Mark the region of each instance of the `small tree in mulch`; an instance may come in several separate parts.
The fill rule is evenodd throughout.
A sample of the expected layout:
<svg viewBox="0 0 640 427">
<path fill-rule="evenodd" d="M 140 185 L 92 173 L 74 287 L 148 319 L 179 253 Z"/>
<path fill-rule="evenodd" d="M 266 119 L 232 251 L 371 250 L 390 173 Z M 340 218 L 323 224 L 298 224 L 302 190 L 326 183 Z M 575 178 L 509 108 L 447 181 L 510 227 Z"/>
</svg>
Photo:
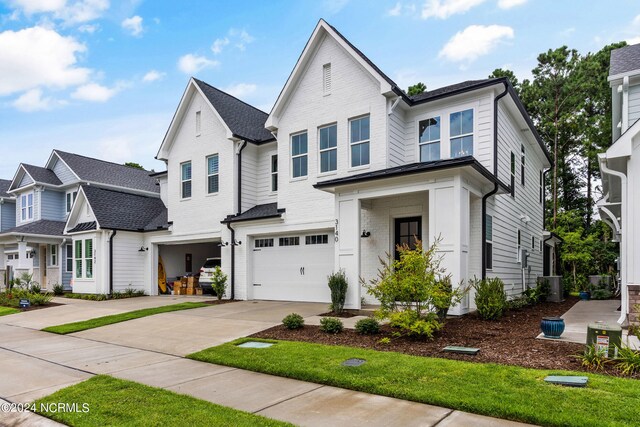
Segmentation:
<svg viewBox="0 0 640 427">
<path fill-rule="evenodd" d="M 223 297 L 226 290 L 227 282 L 227 275 L 222 272 L 221 267 L 217 265 L 213 273 L 212 282 L 212 288 L 215 293 L 219 302 Z"/>
<path fill-rule="evenodd" d="M 342 269 L 328 276 L 328 286 L 331 292 L 331 303 L 330 310 L 337 315 L 343 314 L 348 286 L 348 280 L 344 271 Z"/>
</svg>

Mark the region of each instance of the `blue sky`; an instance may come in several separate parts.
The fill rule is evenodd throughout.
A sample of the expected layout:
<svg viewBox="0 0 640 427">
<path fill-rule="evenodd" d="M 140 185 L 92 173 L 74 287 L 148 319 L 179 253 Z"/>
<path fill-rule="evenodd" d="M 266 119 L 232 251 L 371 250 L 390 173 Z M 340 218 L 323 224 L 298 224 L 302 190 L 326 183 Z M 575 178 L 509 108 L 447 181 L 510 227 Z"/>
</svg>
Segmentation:
<svg viewBox="0 0 640 427">
<path fill-rule="evenodd" d="M 336 27 L 402 87 L 422 80 L 431 89 L 469 79 L 485 78 L 496 67 L 512 68 L 520 79 L 529 77 L 538 53 L 565 44 L 584 53 L 598 50 L 607 43 L 623 40 L 640 43 L 640 3 L 630 0 L 592 1 L 579 0 L 464 0 L 374 1 L 368 0 L 228 1 L 0 0 L 0 177 L 11 178 L 20 162 L 43 165 L 53 147 L 118 162 L 135 161 L 148 168 L 163 169 L 162 163 L 153 160 L 190 75 L 194 75 L 268 112 L 319 18 L 323 18 Z"/>
</svg>

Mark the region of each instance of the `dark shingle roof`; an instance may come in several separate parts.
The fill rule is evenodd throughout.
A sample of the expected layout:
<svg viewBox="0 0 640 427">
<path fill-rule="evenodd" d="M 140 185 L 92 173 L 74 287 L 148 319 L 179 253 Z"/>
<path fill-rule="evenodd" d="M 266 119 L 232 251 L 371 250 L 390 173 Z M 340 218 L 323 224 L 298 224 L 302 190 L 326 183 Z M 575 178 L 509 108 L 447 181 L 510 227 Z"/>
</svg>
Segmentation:
<svg viewBox="0 0 640 427">
<path fill-rule="evenodd" d="M 3 235 L 10 234 L 38 235 L 57 236 L 62 236 L 66 222 L 47 220 L 40 220 L 6 230 L 2 233 Z"/>
<path fill-rule="evenodd" d="M 0 179 L 0 198 L 8 198 L 12 197 L 11 195 L 7 193 L 10 187 L 12 181 L 8 180 Z"/>
<path fill-rule="evenodd" d="M 160 198 L 139 195 L 104 189 L 94 186 L 83 185 L 82 187 L 100 227 L 104 229 L 113 229 L 131 231 L 146 231 L 169 228 L 166 219 L 166 207 Z"/>
<path fill-rule="evenodd" d="M 22 165 L 29 175 L 38 183 L 48 184 L 55 185 L 61 185 L 62 183 L 52 170 L 45 168 L 37 166 L 22 163 Z"/>
<path fill-rule="evenodd" d="M 264 127 L 268 114 L 224 92 L 200 80 L 193 79 L 234 135 L 255 143 L 260 143 L 275 140 L 274 136 Z"/>
<path fill-rule="evenodd" d="M 67 233 L 72 233 L 86 231 L 95 230 L 97 226 L 96 221 L 91 221 L 93 222 L 86 222 L 77 224 L 75 227 L 67 231 Z"/>
<path fill-rule="evenodd" d="M 79 177 L 81 181 L 88 181 L 126 188 L 158 193 L 159 189 L 154 178 L 150 176 L 151 172 L 126 166 L 119 164 L 65 152 L 58 150 L 54 150 L 58 155 L 73 171 Z"/>
<path fill-rule="evenodd" d="M 611 76 L 620 74 L 631 71 L 640 69 L 640 44 L 637 44 L 628 46 L 617 49 L 611 51 L 609 76 Z"/>
<path fill-rule="evenodd" d="M 424 102 L 453 94 L 460 91 L 471 90 L 474 88 L 497 83 L 500 79 L 484 79 L 480 80 L 470 80 L 424 92 L 420 94 L 409 97 L 413 103 L 417 103 Z"/>
<path fill-rule="evenodd" d="M 270 218 L 281 217 L 285 210 L 286 209 L 279 209 L 276 203 L 265 204 L 257 205 L 240 214 L 241 215 L 228 216 L 222 223 L 232 222 L 236 222 L 254 220 Z"/>
</svg>

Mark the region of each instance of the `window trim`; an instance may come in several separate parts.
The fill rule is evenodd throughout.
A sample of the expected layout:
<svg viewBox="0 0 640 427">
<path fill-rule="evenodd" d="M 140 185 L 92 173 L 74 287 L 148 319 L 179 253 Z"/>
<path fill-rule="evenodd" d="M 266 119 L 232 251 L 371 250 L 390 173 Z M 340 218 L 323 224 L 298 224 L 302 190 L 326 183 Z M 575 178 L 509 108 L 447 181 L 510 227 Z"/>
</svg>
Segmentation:
<svg viewBox="0 0 640 427">
<path fill-rule="evenodd" d="M 475 105 L 468 107 L 464 106 L 447 111 L 448 121 L 448 125 L 449 157 L 451 159 L 457 158 L 464 157 L 469 155 L 474 156 L 477 151 L 476 149 L 477 137 L 476 139 L 477 131 L 477 113 Z M 470 110 L 472 111 L 472 132 L 453 136 L 451 132 L 451 115 L 457 113 L 462 113 Z M 452 147 L 452 140 L 466 137 L 467 136 L 472 136 L 472 152 L 464 156 L 460 156 L 454 157 Z"/>
<path fill-rule="evenodd" d="M 525 187 L 525 171 L 526 173 L 525 159 L 526 157 L 524 144 L 521 144 L 521 185 Z"/>
<path fill-rule="evenodd" d="M 193 177 L 193 165 L 191 160 L 180 163 L 180 195 L 181 200 L 187 200 L 191 198 L 193 193 L 192 181 Z M 183 167 L 188 164 L 189 164 L 191 168 L 190 179 L 183 179 Z M 187 197 L 184 196 L 184 183 L 189 182 L 190 195 Z"/>
<path fill-rule="evenodd" d="M 273 238 L 257 238 L 255 239 L 254 240 L 254 249 L 272 248 L 275 244 L 275 239 Z M 264 243 L 271 243 L 269 244 L 262 244 Z"/>
<path fill-rule="evenodd" d="M 93 237 L 88 239 L 83 239 L 84 243 L 83 253 L 84 259 L 84 267 L 83 274 L 85 275 L 82 277 L 88 280 L 93 280 L 94 276 L 94 246 Z M 87 242 L 91 242 L 91 253 L 87 256 Z M 91 276 L 87 275 L 89 265 L 91 265 Z"/>
<path fill-rule="evenodd" d="M 307 179 L 309 175 L 309 138 L 308 129 L 303 131 L 297 132 L 290 135 L 289 148 L 290 160 L 290 177 L 291 181 L 298 181 Z M 307 148 L 304 154 L 293 155 L 293 138 L 302 135 L 307 134 Z M 294 159 L 303 158 L 301 157 L 306 157 L 307 170 L 305 175 L 294 176 Z"/>
<path fill-rule="evenodd" d="M 73 244 L 66 244 L 65 247 L 65 258 L 66 256 L 65 263 L 65 272 L 68 273 L 73 273 Z M 71 267 L 69 270 L 69 264 Z M 71 264 L 68 262 L 71 261 Z"/>
<path fill-rule="evenodd" d="M 442 114 L 432 114 L 427 117 L 417 119 L 417 133 L 418 151 L 417 158 L 419 162 L 423 162 L 421 155 L 421 150 L 422 146 L 433 144 L 438 144 L 440 153 L 439 160 L 443 158 L 442 153 L 442 139 L 443 131 Z M 439 120 L 440 124 L 440 134 L 439 139 L 431 141 L 425 142 L 420 142 L 420 125 L 421 123 L 431 119 L 435 119 Z M 435 160 L 429 160 L 432 161 L 437 161 Z"/>
<path fill-rule="evenodd" d="M 490 236 L 485 230 L 485 266 L 486 270 L 493 270 L 493 245 L 492 232 Z M 491 222 L 491 229 L 493 233 L 493 216 L 489 214 L 485 214 L 486 216 L 486 226 Z"/>
<path fill-rule="evenodd" d="M 33 221 L 35 212 L 34 209 L 35 194 L 32 190 L 32 192 L 21 194 L 20 201 L 20 209 L 21 215 L 20 213 L 21 222 Z M 31 204 L 29 204 L 29 197 L 31 197 Z"/>
<path fill-rule="evenodd" d="M 515 189 L 516 167 L 516 163 L 515 154 L 512 150 L 510 153 L 511 154 L 510 161 L 511 161 L 510 168 L 510 172 L 511 196 L 515 198 Z"/>
<path fill-rule="evenodd" d="M 205 157 L 206 171 L 206 185 L 207 195 L 214 195 L 220 193 L 220 172 L 219 174 L 220 166 L 220 160 L 219 153 L 215 153 Z M 217 157 L 217 169 L 215 173 L 209 173 L 209 159 L 214 158 L 212 157 Z M 218 177 L 218 183 L 216 191 L 211 191 L 210 186 L 210 179 L 213 175 Z"/>
<path fill-rule="evenodd" d="M 337 122 L 328 124 L 318 127 L 318 176 L 323 176 L 336 174 L 338 169 L 338 154 L 337 150 L 338 146 L 338 129 Z M 336 130 L 336 144 L 335 146 L 323 149 L 321 147 L 321 138 L 320 134 L 322 129 L 327 129 L 335 126 Z M 333 151 L 337 152 L 336 153 L 336 169 L 324 171 L 322 171 L 322 153 Z"/>
<path fill-rule="evenodd" d="M 371 113 L 367 113 L 361 115 L 352 117 L 348 119 L 348 147 L 349 171 L 358 170 L 370 168 L 371 164 Z M 354 142 L 351 141 L 351 123 L 354 121 L 364 119 L 365 117 L 369 117 L 369 139 L 365 140 L 361 140 Z M 360 145 L 362 144 L 368 144 L 369 158 L 368 163 L 355 166 L 353 165 L 352 150 L 353 145 Z"/>
<path fill-rule="evenodd" d="M 313 235 L 306 235 L 305 238 L 305 246 L 308 245 L 316 246 L 319 245 L 324 245 L 329 243 L 329 235 L 327 234 L 315 234 Z"/>
<path fill-rule="evenodd" d="M 66 192 L 65 200 L 65 204 L 66 214 L 69 214 L 73 208 L 75 202 L 77 198 L 78 190 L 73 190 L 75 191 L 70 191 Z"/>
<path fill-rule="evenodd" d="M 84 252 L 84 241 L 81 239 L 77 240 L 74 240 L 73 265 L 75 270 L 73 276 L 76 279 L 83 279 L 84 262 L 84 258 L 82 256 Z"/>
<path fill-rule="evenodd" d="M 522 247 L 521 242 L 522 234 L 520 229 L 517 229 L 517 240 L 516 245 L 517 251 L 516 258 L 518 263 L 521 263 L 522 261 L 521 257 Z"/>
<path fill-rule="evenodd" d="M 276 153 L 277 154 L 272 154 L 270 157 L 270 175 L 271 179 L 270 186 L 271 192 L 272 194 L 277 193 L 278 189 L 278 154 Z M 274 168 L 274 164 L 275 166 L 275 171 Z M 275 182 L 275 187 L 274 185 Z"/>
<path fill-rule="evenodd" d="M 283 236 L 278 238 L 278 247 L 283 247 L 300 246 L 300 237 L 298 236 Z M 291 241 L 291 243 L 289 244 L 281 244 L 284 242 L 288 242 Z M 284 240 L 286 239 L 291 239 L 289 240 Z"/>
<path fill-rule="evenodd" d="M 59 259 L 58 252 L 58 245 L 53 244 L 49 244 L 48 247 L 48 266 L 54 267 L 58 266 Z"/>
</svg>

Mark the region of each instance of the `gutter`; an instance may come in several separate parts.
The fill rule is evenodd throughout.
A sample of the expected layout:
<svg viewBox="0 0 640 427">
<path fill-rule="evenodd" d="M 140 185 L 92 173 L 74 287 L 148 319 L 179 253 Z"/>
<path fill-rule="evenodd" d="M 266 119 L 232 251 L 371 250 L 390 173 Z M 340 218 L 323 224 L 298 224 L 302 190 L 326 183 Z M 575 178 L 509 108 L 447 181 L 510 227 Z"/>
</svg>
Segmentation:
<svg viewBox="0 0 640 427">
<path fill-rule="evenodd" d="M 110 237 L 109 244 L 109 295 L 113 295 L 113 290 L 114 286 L 113 279 L 113 240 L 117 233 L 117 230 L 113 229 Z"/>
</svg>

